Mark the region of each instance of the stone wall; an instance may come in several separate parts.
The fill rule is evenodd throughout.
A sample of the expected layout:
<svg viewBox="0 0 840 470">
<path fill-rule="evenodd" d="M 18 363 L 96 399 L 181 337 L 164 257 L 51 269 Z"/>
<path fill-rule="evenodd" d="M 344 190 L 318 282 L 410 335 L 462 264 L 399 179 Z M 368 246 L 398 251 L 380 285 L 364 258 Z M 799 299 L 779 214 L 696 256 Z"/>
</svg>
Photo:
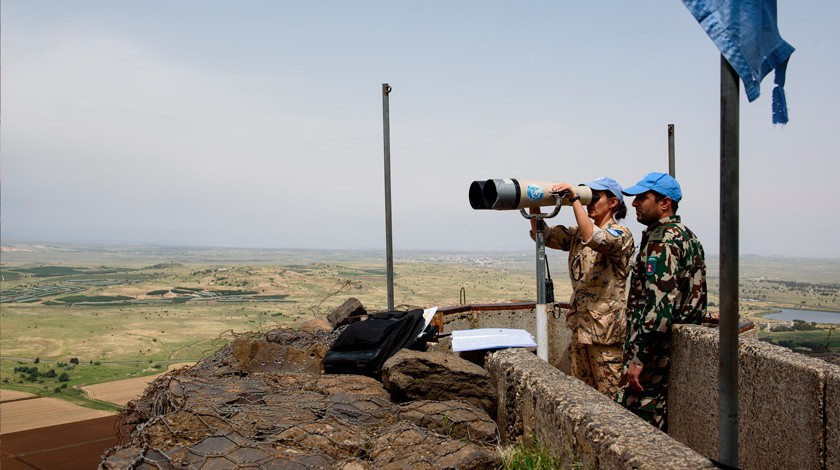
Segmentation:
<svg viewBox="0 0 840 470">
<path fill-rule="evenodd" d="M 567 350 L 571 337 L 561 312 L 559 320 L 549 316 L 549 365 L 525 350 L 500 351 L 489 355 L 485 365 L 494 377 L 500 398 L 498 422 L 503 439 L 513 441 L 535 437 L 555 454 L 571 460 L 573 454 L 589 468 L 703 468 L 718 457 L 718 330 L 707 326 L 679 325 L 674 329 L 669 398 L 669 436 L 661 433 L 581 382 L 562 373 L 569 371 Z M 775 468 L 840 469 L 840 367 L 751 338 L 752 334 L 740 336 L 739 361 L 739 467 L 746 470 Z M 534 308 L 530 307 L 491 311 L 464 311 L 444 316 L 444 332 L 461 329 L 496 327 L 524 329 L 534 333 Z"/>
<path fill-rule="evenodd" d="M 562 303 L 557 305 L 558 315 L 549 314 L 549 363 L 542 361 L 533 353 L 523 349 L 503 350 L 487 355 L 485 365 L 492 377 L 498 393 L 497 423 L 502 441 L 508 443 L 526 441 L 535 438 L 545 450 L 562 459 L 567 467 L 578 461 L 586 468 L 613 469 L 682 469 L 715 468 L 709 460 L 640 419 L 582 382 L 567 375 L 569 369 L 568 346 L 571 340 L 571 332 L 565 325 Z M 525 329 L 533 334 L 535 330 L 535 308 L 531 305 L 491 310 L 476 308 L 444 315 L 444 334 L 455 330 L 482 328 L 510 328 Z"/>
<path fill-rule="evenodd" d="M 578 461 L 586 468 L 611 469 L 690 469 L 715 468 L 711 461 L 643 421 L 622 407 L 580 381 L 561 372 L 524 349 L 507 349 L 488 354 L 484 363 L 497 389 L 499 399 L 497 422 L 502 441 L 508 443 L 536 438 L 544 450 L 562 459 L 565 468 Z"/>
<path fill-rule="evenodd" d="M 739 347 L 739 467 L 744 469 L 797 468 L 807 469 L 840 468 L 840 367 L 776 346 L 741 337 Z M 717 329 L 692 325 L 675 326 L 672 342 L 673 349 L 669 396 L 669 434 L 704 455 L 715 459 L 718 454 L 718 366 L 719 342 Z"/>
</svg>

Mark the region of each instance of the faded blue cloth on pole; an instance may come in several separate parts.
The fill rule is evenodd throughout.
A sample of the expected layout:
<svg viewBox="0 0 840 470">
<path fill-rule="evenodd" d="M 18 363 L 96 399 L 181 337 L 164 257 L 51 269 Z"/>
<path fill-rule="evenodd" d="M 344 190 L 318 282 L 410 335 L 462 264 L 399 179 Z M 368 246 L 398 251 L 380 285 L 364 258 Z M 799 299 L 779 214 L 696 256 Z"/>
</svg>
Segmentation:
<svg viewBox="0 0 840 470">
<path fill-rule="evenodd" d="M 789 58 L 795 49 L 780 37 L 777 24 L 777 0 L 681 0 L 713 41 L 721 53 L 732 66 L 743 82 L 748 99 L 750 103 L 760 96 L 760 82 L 771 71 L 775 69 L 775 87 L 772 95 L 773 123 L 788 123 L 788 114 L 784 89 L 786 70 Z"/>
</svg>

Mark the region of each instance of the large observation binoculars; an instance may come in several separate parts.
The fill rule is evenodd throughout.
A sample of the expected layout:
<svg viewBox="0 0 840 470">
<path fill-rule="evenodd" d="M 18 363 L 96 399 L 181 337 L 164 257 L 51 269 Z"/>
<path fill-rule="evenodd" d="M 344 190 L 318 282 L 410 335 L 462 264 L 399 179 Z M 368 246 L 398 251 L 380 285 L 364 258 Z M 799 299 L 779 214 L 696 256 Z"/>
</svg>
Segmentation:
<svg viewBox="0 0 840 470">
<path fill-rule="evenodd" d="M 560 183 L 517 179 L 490 179 L 483 181 L 472 181 L 469 190 L 469 197 L 471 208 L 476 209 L 512 210 L 543 206 L 556 206 L 558 199 L 562 194 L 550 192 L 550 188 Z M 592 192 L 590 188 L 584 185 L 578 185 L 575 190 L 583 205 L 589 204 L 592 199 Z M 564 199 L 561 205 L 569 205 L 568 201 Z"/>
</svg>

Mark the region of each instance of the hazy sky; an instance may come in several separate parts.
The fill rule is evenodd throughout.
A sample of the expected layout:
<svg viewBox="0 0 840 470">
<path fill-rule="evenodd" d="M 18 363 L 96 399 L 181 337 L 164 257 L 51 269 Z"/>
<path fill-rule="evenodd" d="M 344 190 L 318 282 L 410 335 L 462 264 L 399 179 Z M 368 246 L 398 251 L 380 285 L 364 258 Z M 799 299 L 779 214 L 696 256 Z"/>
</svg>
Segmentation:
<svg viewBox="0 0 840 470">
<path fill-rule="evenodd" d="M 511 178 L 582 182 L 607 174 L 628 187 L 649 171 L 667 171 L 667 124 L 676 124 L 676 173 L 685 193 L 679 212 L 712 254 L 719 252 L 719 52 L 679 0 L 630 2 L 484 1 L 381 2 L 377 1 L 52 1 L 4 0 L 0 6 L 2 85 L 0 151 L 3 242 L 12 237 L 285 248 L 385 248 L 382 82 L 391 84 L 390 109 L 394 249 L 531 250 L 528 223 L 517 211 L 473 211 L 467 202 L 472 180 Z M 759 100 L 748 104 L 741 88 L 740 251 L 744 253 L 840 258 L 840 221 L 835 213 L 840 150 L 838 73 L 840 65 L 839 1 L 779 2 L 779 30 L 796 49 L 789 63 L 786 89 L 791 120 L 787 126 L 771 125 L 772 72 L 763 82 Z M 572 211 L 564 209 L 552 223 L 573 223 Z M 641 230 L 631 210 L 626 222 L 638 236 Z"/>
</svg>

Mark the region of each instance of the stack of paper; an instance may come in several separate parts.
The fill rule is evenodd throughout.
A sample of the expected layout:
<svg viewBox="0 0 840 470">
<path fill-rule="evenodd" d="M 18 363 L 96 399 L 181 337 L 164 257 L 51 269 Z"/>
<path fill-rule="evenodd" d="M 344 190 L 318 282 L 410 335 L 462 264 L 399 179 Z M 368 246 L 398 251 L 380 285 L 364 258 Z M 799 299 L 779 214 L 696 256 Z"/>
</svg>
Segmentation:
<svg viewBox="0 0 840 470">
<path fill-rule="evenodd" d="M 520 329 L 484 328 L 485 329 L 457 330 L 452 332 L 452 352 L 470 351 L 474 350 L 508 348 L 515 347 L 536 347 L 537 345 L 534 339 L 528 331 Z"/>
</svg>

